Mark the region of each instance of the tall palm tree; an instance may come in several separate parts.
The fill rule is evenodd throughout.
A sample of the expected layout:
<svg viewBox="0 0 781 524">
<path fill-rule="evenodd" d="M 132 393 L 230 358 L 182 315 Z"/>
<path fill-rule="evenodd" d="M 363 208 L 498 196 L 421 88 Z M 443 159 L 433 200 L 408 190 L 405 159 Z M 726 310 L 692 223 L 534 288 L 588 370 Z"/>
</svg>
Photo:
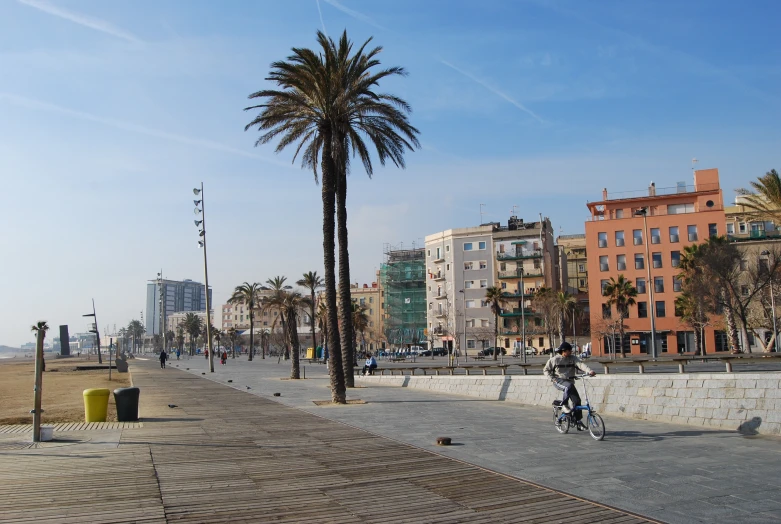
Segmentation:
<svg viewBox="0 0 781 524">
<path fill-rule="evenodd" d="M 737 190 L 738 194 L 744 196 L 742 203 L 755 217 L 775 221 L 776 224 L 781 223 L 781 178 L 776 170 L 772 169 L 763 176 L 758 177 L 757 181 L 749 182 L 754 191 L 743 188 Z"/>
<path fill-rule="evenodd" d="M 576 298 L 567 292 L 565 291 L 556 293 L 557 309 L 559 320 L 559 333 L 561 342 L 565 342 L 565 334 L 567 321 L 574 315 L 578 305 Z"/>
<path fill-rule="evenodd" d="M 331 385 L 333 402 L 345 403 L 346 375 L 352 377 L 350 298 L 349 258 L 347 236 L 346 194 L 351 152 L 359 156 L 369 176 L 374 174 L 368 149 L 363 137 L 367 137 L 374 146 L 382 165 L 389 159 L 397 166 L 404 167 L 404 151 L 419 145 L 416 136 L 419 132 L 408 122 L 409 104 L 396 96 L 374 93 L 373 88 L 385 77 L 406 74 L 403 68 L 396 67 L 370 72 L 379 62 L 376 58 L 380 47 L 364 53 L 368 41 L 351 57 L 352 45 L 344 31 L 338 45 L 318 30 L 319 53 L 296 47 L 288 60 L 273 63 L 269 79 L 278 84 L 283 90 L 262 90 L 250 95 L 251 99 L 268 99 L 263 103 L 245 109 L 261 109 L 261 113 L 246 126 L 245 130 L 257 126 L 263 133 L 255 145 L 264 144 L 281 135 L 277 148 L 278 153 L 292 143 L 298 143 L 293 162 L 303 148 L 302 165 L 313 170 L 317 182 L 319 164 L 322 177 L 323 231 L 326 306 L 328 313 Z M 339 268 L 342 327 L 338 328 L 335 272 L 334 213 L 338 206 Z"/>
<path fill-rule="evenodd" d="M 504 299 L 502 296 L 502 292 L 501 287 L 493 286 L 486 289 L 485 299 L 489 304 L 491 312 L 494 314 L 494 344 L 493 359 L 497 361 L 499 350 L 498 345 L 499 315 L 502 311 L 502 302 Z"/>
<path fill-rule="evenodd" d="M 609 307 L 615 305 L 619 319 L 620 344 L 622 357 L 625 357 L 624 338 L 624 320 L 628 315 L 628 306 L 633 306 L 636 302 L 637 290 L 631 282 L 625 278 L 623 274 L 619 274 L 617 278 L 611 277 L 604 289 L 603 296 L 608 298 L 607 303 Z"/>
<path fill-rule="evenodd" d="M 313 351 L 316 353 L 317 343 L 316 338 L 315 309 L 317 305 L 316 294 L 317 290 L 323 287 L 323 281 L 321 277 L 317 275 L 316 271 L 311 271 L 303 274 L 303 278 L 299 279 L 296 284 L 308 290 L 310 295 L 309 298 L 309 312 Z"/>
<path fill-rule="evenodd" d="M 220 342 L 223 337 L 225 334 L 222 330 L 218 329 L 212 329 L 212 334 L 214 338 L 217 343 L 217 355 L 221 355 L 220 348 Z"/>
<path fill-rule="evenodd" d="M 352 317 L 355 335 L 354 336 L 353 346 L 357 346 L 356 342 L 357 340 L 357 334 L 360 333 L 362 341 L 363 348 L 365 351 L 365 332 L 369 325 L 370 320 L 367 312 L 369 308 L 365 305 L 359 304 L 357 301 L 353 300 L 352 305 Z"/>
<path fill-rule="evenodd" d="M 237 333 L 235 328 L 231 327 L 226 331 L 226 335 L 231 345 L 231 352 L 232 358 L 235 358 L 235 347 L 236 343 Z"/>
<path fill-rule="evenodd" d="M 145 329 L 142 323 L 138 320 L 135 319 L 130 321 L 127 329 L 130 335 L 133 339 L 133 353 L 137 352 L 138 348 L 138 342 L 143 339 L 145 333 Z"/>
<path fill-rule="evenodd" d="M 176 337 L 177 347 L 179 351 L 184 351 L 185 331 L 184 325 L 181 322 L 176 329 Z"/>
<path fill-rule="evenodd" d="M 282 325 L 285 343 L 286 347 L 288 347 L 292 363 L 290 379 L 300 379 L 300 345 L 298 335 L 298 317 L 299 311 L 308 306 L 309 299 L 304 297 L 298 291 L 289 291 L 290 286 L 286 286 L 279 288 L 274 294 L 263 299 L 263 309 L 274 310 L 279 311 L 279 319 Z M 284 283 L 284 277 L 278 282 L 279 283 Z"/>
<path fill-rule="evenodd" d="M 195 346 L 202 330 L 202 325 L 201 318 L 193 312 L 187 312 L 182 323 L 185 331 L 189 336 L 190 340 L 190 354 L 192 357 L 195 353 Z"/>
<path fill-rule="evenodd" d="M 257 283 L 251 284 L 246 282 L 235 288 L 233 293 L 228 302 L 229 304 L 234 305 L 242 304 L 247 306 L 250 325 L 248 361 L 253 361 L 254 341 L 254 314 L 256 309 L 259 305 L 261 296 L 260 294 L 262 287 Z"/>
<path fill-rule="evenodd" d="M 264 302 L 268 304 L 265 309 L 271 312 L 276 311 L 280 316 L 280 320 L 283 332 L 285 334 L 287 328 L 286 323 L 287 319 L 283 312 L 284 295 L 293 287 L 285 283 L 288 277 L 282 276 L 276 276 L 266 280 L 266 286 L 263 287 L 264 290 L 271 290 L 274 294 L 270 297 L 265 297 Z M 288 337 L 284 335 L 283 339 L 285 342 L 285 359 L 289 358 L 290 349 Z"/>
</svg>

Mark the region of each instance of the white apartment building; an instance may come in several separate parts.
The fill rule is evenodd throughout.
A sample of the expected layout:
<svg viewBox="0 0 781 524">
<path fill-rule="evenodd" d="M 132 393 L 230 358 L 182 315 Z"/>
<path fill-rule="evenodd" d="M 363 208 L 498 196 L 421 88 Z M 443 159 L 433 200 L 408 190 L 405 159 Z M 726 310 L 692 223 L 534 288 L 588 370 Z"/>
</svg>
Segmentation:
<svg viewBox="0 0 781 524">
<path fill-rule="evenodd" d="M 425 236 L 426 260 L 426 278 L 427 326 L 428 339 L 434 343 L 434 347 L 451 347 L 462 354 L 474 355 L 480 350 L 491 345 L 493 336 L 485 336 L 493 331 L 493 316 L 485 299 L 486 288 L 494 284 L 494 261 L 492 235 L 493 224 L 469 228 L 453 229 Z"/>
</svg>

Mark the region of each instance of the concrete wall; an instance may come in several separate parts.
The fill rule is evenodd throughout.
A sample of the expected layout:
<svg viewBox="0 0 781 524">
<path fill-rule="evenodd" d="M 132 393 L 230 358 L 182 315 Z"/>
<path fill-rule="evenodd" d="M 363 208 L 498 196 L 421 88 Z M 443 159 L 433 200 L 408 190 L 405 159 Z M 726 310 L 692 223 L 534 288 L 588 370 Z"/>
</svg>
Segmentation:
<svg viewBox="0 0 781 524">
<path fill-rule="evenodd" d="M 612 415 L 740 431 L 747 434 L 781 434 L 781 373 L 748 374 L 724 373 L 713 374 L 700 373 L 696 374 L 663 374 L 624 376 L 598 376 L 588 380 L 589 394 L 592 406 L 607 417 Z M 560 395 L 545 377 L 512 375 L 504 376 L 386 376 L 375 375 L 368 377 L 357 377 L 361 382 L 404 387 L 497 400 L 503 400 L 547 407 Z M 578 388 L 583 397 L 583 384 L 578 380 Z"/>
</svg>

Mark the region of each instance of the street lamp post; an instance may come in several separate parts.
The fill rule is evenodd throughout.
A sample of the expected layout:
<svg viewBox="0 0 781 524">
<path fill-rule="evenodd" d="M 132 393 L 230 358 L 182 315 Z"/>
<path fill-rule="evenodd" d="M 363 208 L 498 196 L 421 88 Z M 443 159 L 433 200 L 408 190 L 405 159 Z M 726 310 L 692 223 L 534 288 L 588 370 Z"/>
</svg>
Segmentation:
<svg viewBox="0 0 781 524">
<path fill-rule="evenodd" d="M 93 317 L 94 321 L 93 325 L 93 329 L 88 330 L 95 334 L 97 347 L 98 357 L 98 363 L 102 365 L 102 360 L 100 348 L 100 342 L 98 326 L 97 321 L 95 308 L 94 299 L 92 299 L 93 308 L 93 312 L 90 314 L 85 314 L 81 316 L 86 317 Z M 111 364 L 109 361 L 109 368 Z"/>
<path fill-rule="evenodd" d="M 160 332 L 162 336 L 162 350 L 166 352 L 166 322 L 165 309 L 164 286 L 164 280 L 162 274 L 162 268 L 161 271 L 157 274 L 158 278 L 159 293 L 160 315 L 160 325 L 161 327 Z"/>
<path fill-rule="evenodd" d="M 205 284 L 206 315 L 207 349 L 209 353 L 209 368 L 210 372 L 214 372 L 214 354 L 212 345 L 210 305 L 208 277 L 207 254 L 206 250 L 205 211 L 203 187 L 202 182 L 200 189 L 194 187 L 193 192 L 196 196 L 200 194 L 200 200 L 194 200 L 196 215 L 201 214 L 201 220 L 194 220 L 196 227 L 203 226 L 199 231 L 199 236 L 203 239 L 198 241 L 199 247 L 203 248 L 204 262 Z"/>
<path fill-rule="evenodd" d="M 521 322 L 522 338 L 521 349 L 523 356 L 523 362 L 526 363 L 527 361 L 526 349 L 525 328 L 525 295 L 524 274 L 524 270 L 523 266 L 520 267 L 521 299 Z"/>
<path fill-rule="evenodd" d="M 654 293 L 654 284 L 651 278 L 651 266 L 652 262 L 650 258 L 649 249 L 649 241 L 647 225 L 647 207 L 639 208 L 635 213 L 636 216 L 642 216 L 644 225 L 643 233 L 644 237 L 647 269 L 647 287 L 649 294 L 649 306 L 651 322 L 651 334 L 652 358 L 655 360 L 657 356 L 655 341 L 655 305 L 653 291 Z M 623 347 L 623 340 L 620 341 Z"/>
<path fill-rule="evenodd" d="M 773 283 L 772 274 L 769 278 L 772 315 L 773 331 L 773 347 L 776 352 L 778 352 L 778 343 L 777 338 L 778 334 L 777 325 L 775 303 L 774 298 Z M 765 257 L 769 257 L 770 251 L 764 250 L 759 254 Z"/>
</svg>

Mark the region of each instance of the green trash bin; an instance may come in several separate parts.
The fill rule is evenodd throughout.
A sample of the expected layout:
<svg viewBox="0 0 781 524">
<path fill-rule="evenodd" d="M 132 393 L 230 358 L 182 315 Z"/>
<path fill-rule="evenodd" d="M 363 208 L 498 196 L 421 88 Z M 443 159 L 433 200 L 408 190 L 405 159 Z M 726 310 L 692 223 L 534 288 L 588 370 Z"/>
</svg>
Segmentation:
<svg viewBox="0 0 781 524">
<path fill-rule="evenodd" d="M 85 422 L 105 422 L 107 418 L 107 414 L 108 402 L 111 391 L 105 388 L 96 388 L 94 389 L 87 389 L 83 391 L 83 395 L 85 408 Z"/>
</svg>

